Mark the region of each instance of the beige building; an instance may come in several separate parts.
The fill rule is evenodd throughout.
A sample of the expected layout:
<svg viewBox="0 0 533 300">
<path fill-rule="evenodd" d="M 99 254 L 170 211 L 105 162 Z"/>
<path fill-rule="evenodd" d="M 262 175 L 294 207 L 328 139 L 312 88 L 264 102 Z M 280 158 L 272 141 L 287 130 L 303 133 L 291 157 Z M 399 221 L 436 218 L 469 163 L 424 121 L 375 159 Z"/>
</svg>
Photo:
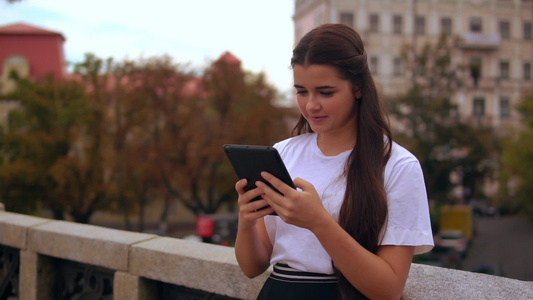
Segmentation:
<svg viewBox="0 0 533 300">
<path fill-rule="evenodd" d="M 295 41 L 299 40 L 303 35 L 316 26 L 326 23 L 343 23 L 351 26 L 360 33 L 364 41 L 371 69 L 382 94 L 388 96 L 396 95 L 409 85 L 409 70 L 402 66 L 401 47 L 414 41 L 418 44 L 437 40 L 441 33 L 447 33 L 459 39 L 458 57 L 452 58 L 455 62 L 466 67 L 467 72 L 463 72 L 464 86 L 454 94 L 454 100 L 465 118 L 476 118 L 497 128 L 506 128 L 520 118 L 518 112 L 512 108 L 525 96 L 533 93 L 533 36 L 532 32 L 533 14 L 533 0 L 296 0 L 294 17 Z"/>
</svg>

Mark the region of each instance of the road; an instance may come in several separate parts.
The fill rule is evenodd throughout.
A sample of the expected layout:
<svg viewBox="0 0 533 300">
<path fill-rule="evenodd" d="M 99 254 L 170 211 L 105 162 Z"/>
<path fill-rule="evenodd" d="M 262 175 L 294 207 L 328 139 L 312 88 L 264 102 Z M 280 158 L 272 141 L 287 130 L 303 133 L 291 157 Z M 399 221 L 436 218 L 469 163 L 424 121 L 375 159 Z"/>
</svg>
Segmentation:
<svg viewBox="0 0 533 300">
<path fill-rule="evenodd" d="M 527 281 L 533 281 L 533 223 L 530 223 L 525 220 L 514 217 L 476 217 L 475 224 L 475 235 L 467 256 L 462 264 L 462 269 L 467 270 L 471 270 L 476 264 L 490 264 L 498 267 L 502 274 L 499 275 L 510 278 Z"/>
</svg>

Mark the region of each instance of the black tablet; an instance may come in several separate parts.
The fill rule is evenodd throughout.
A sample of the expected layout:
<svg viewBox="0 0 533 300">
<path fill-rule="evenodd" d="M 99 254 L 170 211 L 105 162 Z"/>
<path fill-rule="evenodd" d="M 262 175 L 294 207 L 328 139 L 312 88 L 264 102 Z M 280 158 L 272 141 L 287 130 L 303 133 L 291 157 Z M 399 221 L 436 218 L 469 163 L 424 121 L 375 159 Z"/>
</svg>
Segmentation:
<svg viewBox="0 0 533 300">
<path fill-rule="evenodd" d="M 245 191 L 255 188 L 255 182 L 260 180 L 264 182 L 269 186 L 279 193 L 281 193 L 262 178 L 260 174 L 263 170 L 273 175 L 295 189 L 295 186 L 277 150 L 273 147 L 269 146 L 245 145 L 226 144 L 223 148 L 227 156 L 233 167 L 236 174 L 239 179 L 247 179 L 247 186 L 245 187 Z M 259 197 L 253 200 L 261 199 Z"/>
</svg>

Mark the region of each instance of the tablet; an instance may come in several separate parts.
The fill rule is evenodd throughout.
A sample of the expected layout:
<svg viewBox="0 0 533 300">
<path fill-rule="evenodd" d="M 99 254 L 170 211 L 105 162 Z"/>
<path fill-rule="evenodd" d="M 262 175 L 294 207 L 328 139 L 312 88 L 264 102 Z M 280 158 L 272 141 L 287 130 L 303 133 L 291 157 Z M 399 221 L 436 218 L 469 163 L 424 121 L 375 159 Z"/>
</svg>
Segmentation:
<svg viewBox="0 0 533 300">
<path fill-rule="evenodd" d="M 277 150 L 273 147 L 269 146 L 245 145 L 226 144 L 223 148 L 228 158 L 231 163 L 236 174 L 239 179 L 247 178 L 247 186 L 243 189 L 247 191 L 254 188 L 255 188 L 255 182 L 261 180 L 276 191 L 281 194 L 280 192 L 262 178 L 260 174 L 263 170 L 273 175 L 295 189 L 295 186 Z M 262 199 L 258 197 L 251 201 Z"/>
</svg>

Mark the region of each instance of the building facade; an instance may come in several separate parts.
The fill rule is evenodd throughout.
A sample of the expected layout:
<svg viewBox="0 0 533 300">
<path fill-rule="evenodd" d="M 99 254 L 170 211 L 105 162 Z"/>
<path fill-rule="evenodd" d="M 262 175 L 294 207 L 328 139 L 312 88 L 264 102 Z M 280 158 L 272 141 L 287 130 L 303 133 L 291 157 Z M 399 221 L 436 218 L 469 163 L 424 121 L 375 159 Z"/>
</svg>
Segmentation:
<svg viewBox="0 0 533 300">
<path fill-rule="evenodd" d="M 519 119 L 519 113 L 512 108 L 525 96 L 533 93 L 533 36 L 532 32 L 533 14 L 533 0 L 296 0 L 294 17 L 295 41 L 299 41 L 302 36 L 316 26 L 326 23 L 343 23 L 353 27 L 362 37 L 375 81 L 383 96 L 395 96 L 409 86 L 409 72 L 402 64 L 401 53 L 403 45 L 420 45 L 427 42 L 436 42 L 443 32 L 457 38 L 459 47 L 454 62 L 464 67 L 466 71 L 460 75 L 464 86 L 454 93 L 453 98 L 464 118 L 475 118 L 495 128 L 513 127 Z"/>
<path fill-rule="evenodd" d="M 14 70 L 19 77 L 39 79 L 47 75 L 52 75 L 63 79 L 66 75 L 66 67 L 63 48 L 63 44 L 65 40 L 64 36 L 60 33 L 22 23 L 16 23 L 0 27 L 0 62 L 2 66 L 0 80 L 0 93 L 5 94 L 13 90 L 15 86 L 14 81 L 9 77 Z"/>
</svg>

